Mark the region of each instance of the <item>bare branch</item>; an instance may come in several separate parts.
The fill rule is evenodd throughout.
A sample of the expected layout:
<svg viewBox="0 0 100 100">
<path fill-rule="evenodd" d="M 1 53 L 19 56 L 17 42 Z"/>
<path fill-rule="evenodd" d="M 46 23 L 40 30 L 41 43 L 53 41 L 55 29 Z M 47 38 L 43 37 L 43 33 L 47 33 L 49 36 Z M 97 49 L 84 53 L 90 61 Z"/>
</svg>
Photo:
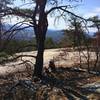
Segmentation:
<svg viewBox="0 0 100 100">
<path fill-rule="evenodd" d="M 22 17 L 26 18 L 24 17 L 28 18 L 32 18 L 32 10 L 26 9 L 21 9 L 14 7 L 16 8 L 6 7 L 7 8 L 2 10 L 1 9 L 0 14 L 2 14 L 2 16 L 13 15 Z"/>
<path fill-rule="evenodd" d="M 0 64 L 2 64 L 6 62 L 6 63 L 9 62 L 15 61 L 20 58 L 25 57 L 29 57 L 36 58 L 36 56 L 30 55 L 22 55 L 24 54 L 20 55 L 10 58 L 4 60 L 0 62 Z"/>
<path fill-rule="evenodd" d="M 51 8 L 49 11 L 48 10 L 46 14 L 48 15 L 50 13 L 54 10 L 62 8 L 67 8 L 72 6 L 69 5 L 65 5 L 63 6 L 59 6 Z"/>
<path fill-rule="evenodd" d="M 86 21 L 86 19 L 75 14 L 69 11 L 62 8 L 60 8 L 61 10 L 67 12 L 67 13 L 72 15 L 78 18 L 82 19 Z"/>
<path fill-rule="evenodd" d="M 86 19 L 77 15 L 72 12 L 67 10 L 66 8 L 70 7 L 72 6 L 67 5 L 65 6 L 60 6 L 51 8 L 49 11 L 48 10 L 46 14 L 48 15 L 50 13 L 54 10 L 60 9 L 61 10 L 68 13 L 69 14 L 73 15 L 74 16 L 83 20 L 88 21 Z"/>
</svg>

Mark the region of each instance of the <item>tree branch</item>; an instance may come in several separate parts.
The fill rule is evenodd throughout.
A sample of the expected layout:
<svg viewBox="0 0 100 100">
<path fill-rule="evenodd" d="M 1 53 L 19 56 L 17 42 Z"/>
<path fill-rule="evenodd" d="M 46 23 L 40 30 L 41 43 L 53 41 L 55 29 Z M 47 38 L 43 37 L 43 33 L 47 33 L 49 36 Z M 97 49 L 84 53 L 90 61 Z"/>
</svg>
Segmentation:
<svg viewBox="0 0 100 100">
<path fill-rule="evenodd" d="M 30 55 L 20 55 L 10 58 L 4 60 L 0 62 L 0 64 L 3 64 L 9 62 L 15 61 L 20 58 L 23 57 L 29 57 L 36 58 L 36 56 Z"/>
<path fill-rule="evenodd" d="M 59 6 L 51 8 L 48 12 L 47 10 L 47 14 L 46 12 L 47 15 L 53 11 L 57 9 L 64 8 L 66 8 L 71 5 L 66 5 L 64 6 Z"/>
<path fill-rule="evenodd" d="M 48 12 L 47 10 L 47 14 L 46 12 L 47 15 L 53 11 L 59 9 L 65 12 L 67 12 L 67 13 L 72 15 L 76 17 L 84 20 L 87 21 L 86 19 L 77 15 L 70 11 L 69 11 L 65 9 L 69 7 L 72 8 L 72 7 L 69 6 L 71 5 L 67 5 L 65 6 L 60 6 L 51 8 Z"/>
</svg>

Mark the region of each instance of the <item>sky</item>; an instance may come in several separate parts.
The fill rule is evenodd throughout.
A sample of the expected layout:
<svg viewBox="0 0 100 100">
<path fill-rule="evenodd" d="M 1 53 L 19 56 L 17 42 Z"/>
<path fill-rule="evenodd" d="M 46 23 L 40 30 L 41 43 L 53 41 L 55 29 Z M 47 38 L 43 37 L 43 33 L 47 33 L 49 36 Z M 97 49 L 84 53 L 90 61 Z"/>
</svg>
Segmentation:
<svg viewBox="0 0 100 100">
<path fill-rule="evenodd" d="M 79 6 L 76 6 L 78 7 L 73 10 L 74 13 L 79 15 L 85 18 L 93 17 L 94 16 L 98 15 L 100 18 L 100 0 L 83 0 L 82 3 L 81 2 Z M 66 24 L 61 20 L 57 25 L 57 26 L 52 25 L 54 19 L 53 18 L 49 18 L 50 20 L 50 26 L 49 27 L 53 29 L 57 28 L 55 29 L 61 29 L 66 28 Z M 52 22 L 52 23 L 51 24 L 51 22 Z"/>
<path fill-rule="evenodd" d="M 100 0 L 83 0 L 82 5 L 78 8 L 78 12 L 83 15 L 83 16 L 88 18 L 88 17 L 97 15 L 100 16 Z"/>
<path fill-rule="evenodd" d="M 74 13 L 79 15 L 85 18 L 87 18 L 98 15 L 99 17 L 100 15 L 100 0 L 81 0 L 83 1 L 78 4 L 80 5 L 75 8 L 71 10 L 74 12 Z M 62 29 L 66 29 L 67 25 L 66 24 L 62 19 L 60 20 L 54 25 L 54 22 L 55 18 L 53 17 L 48 17 L 49 23 L 49 27 L 47 28 L 51 29 L 56 30 L 54 29 L 58 30 Z M 20 4 L 21 6 L 21 2 L 20 1 L 22 0 L 16 0 L 15 5 L 19 6 Z M 12 22 L 9 23 L 13 23 L 16 22 L 17 19 L 15 18 L 14 17 Z M 92 29 L 91 31 L 93 31 Z"/>
</svg>

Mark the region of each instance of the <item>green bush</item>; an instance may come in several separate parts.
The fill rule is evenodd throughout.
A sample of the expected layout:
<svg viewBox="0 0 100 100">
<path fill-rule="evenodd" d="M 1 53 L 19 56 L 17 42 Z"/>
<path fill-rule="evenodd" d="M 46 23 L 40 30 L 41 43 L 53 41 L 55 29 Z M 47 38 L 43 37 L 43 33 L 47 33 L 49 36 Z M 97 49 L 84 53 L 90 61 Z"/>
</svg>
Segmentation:
<svg viewBox="0 0 100 100">
<path fill-rule="evenodd" d="M 10 55 L 9 55 L 5 52 L 0 52 L 0 62 L 2 62 L 2 61 L 7 59 Z"/>
<path fill-rule="evenodd" d="M 34 44 L 34 40 L 29 40 L 31 41 L 25 40 L 10 40 L 8 44 L 4 46 L 3 50 L 2 48 L 3 52 L 4 52 L 10 55 L 14 54 L 15 53 L 22 52 L 35 50 L 36 48 L 33 46 L 32 45 Z M 1 50 L 1 52 L 2 52 L 2 51 Z"/>
<path fill-rule="evenodd" d="M 47 37 L 45 43 L 45 48 L 48 49 L 55 48 L 56 46 L 56 44 L 51 37 Z"/>
</svg>

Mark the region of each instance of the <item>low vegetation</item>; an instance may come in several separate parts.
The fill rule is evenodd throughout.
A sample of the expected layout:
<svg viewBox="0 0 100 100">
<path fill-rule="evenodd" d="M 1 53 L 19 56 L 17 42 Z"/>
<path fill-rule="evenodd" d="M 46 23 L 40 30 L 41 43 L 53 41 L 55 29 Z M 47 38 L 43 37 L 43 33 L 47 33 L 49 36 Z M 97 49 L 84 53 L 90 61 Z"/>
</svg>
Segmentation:
<svg viewBox="0 0 100 100">
<path fill-rule="evenodd" d="M 92 90 L 92 87 L 88 87 L 87 83 L 88 84 L 95 84 L 99 83 L 100 76 L 95 75 L 97 74 L 90 73 L 90 74 L 86 71 L 77 69 L 76 71 L 75 67 L 74 65 L 74 67 L 66 68 L 60 67 L 62 68 L 56 68 L 56 70 L 52 72 L 51 70 L 51 73 L 48 69 L 44 69 L 45 71 L 43 75 L 42 79 L 35 78 L 34 80 L 31 80 L 32 76 L 32 71 L 30 67 L 26 67 L 28 68 L 24 71 L 22 72 L 13 73 L 10 75 L 4 77 L 4 76 L 0 79 L 1 83 L 0 84 L 0 98 L 3 98 L 0 100 L 6 100 L 6 99 L 10 100 L 14 99 L 15 100 L 23 100 L 21 99 L 28 100 L 64 100 L 70 100 L 74 99 L 75 100 L 79 99 L 86 100 L 90 100 L 94 98 L 94 100 L 99 100 L 100 96 L 99 94 L 100 92 L 95 89 Z M 87 86 L 87 88 L 84 87 Z"/>
</svg>

